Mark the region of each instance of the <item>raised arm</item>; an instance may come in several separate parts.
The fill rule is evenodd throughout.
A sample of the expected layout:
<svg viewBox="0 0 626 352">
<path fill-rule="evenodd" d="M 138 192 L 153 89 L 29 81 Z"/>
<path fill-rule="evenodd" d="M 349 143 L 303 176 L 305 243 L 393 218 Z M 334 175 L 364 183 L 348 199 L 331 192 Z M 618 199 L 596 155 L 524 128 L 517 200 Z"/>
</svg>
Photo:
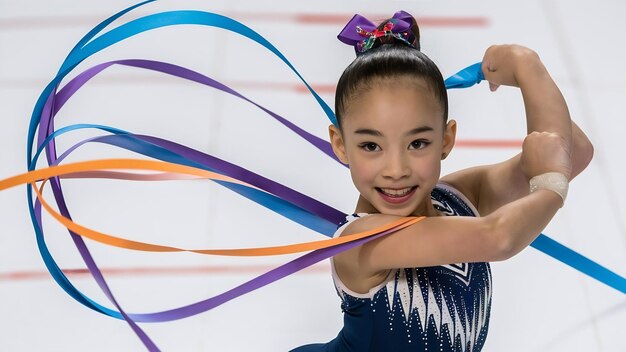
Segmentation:
<svg viewBox="0 0 626 352">
<path fill-rule="evenodd" d="M 336 268 L 340 276 L 348 282 L 363 282 L 363 277 L 378 281 L 387 268 L 431 266 L 461 262 L 495 261 L 507 259 L 529 245 L 550 221 L 562 205 L 562 198 L 556 193 L 547 189 L 529 193 L 529 181 L 532 177 L 549 172 L 559 172 L 569 179 L 584 169 L 589 162 L 593 150 L 585 135 L 571 122 L 566 102 L 536 53 L 526 48 L 514 45 L 492 46 L 485 54 L 483 71 L 493 91 L 501 85 L 519 86 L 523 95 L 527 118 L 528 132 L 520 154 L 511 159 L 499 164 L 468 169 L 448 176 L 443 179 L 465 194 L 476 206 L 483 217 L 431 217 L 398 232 L 343 253 L 335 257 Z M 354 221 L 343 233 L 348 234 L 368 230 L 388 223 L 398 217 L 381 214 L 376 214 Z M 351 275 L 359 275 L 360 279 L 351 280 Z M 362 288 L 372 287 L 371 281 Z"/>
<path fill-rule="evenodd" d="M 538 132 L 551 132 L 560 136 L 571 150 L 572 170 L 569 178 L 573 178 L 585 169 L 593 157 L 593 146 L 581 129 L 571 121 L 567 105 L 560 91 L 536 53 L 525 47 L 514 45 L 500 45 L 489 47 L 483 59 L 483 71 L 493 92 L 501 85 L 519 87 L 523 96 L 526 113 L 527 133 Z M 528 178 L 521 153 L 512 158 L 499 164 L 471 168 L 446 176 L 443 180 L 453 185 L 463 192 L 477 207 L 482 215 L 489 214 L 503 205 L 528 194 Z"/>
<path fill-rule="evenodd" d="M 520 87 L 522 94 L 526 111 L 527 129 L 528 134 L 534 131 L 547 131 L 558 134 L 564 139 L 566 144 L 571 144 L 572 134 L 572 127 L 569 112 L 564 98 L 537 54 L 528 48 L 516 45 L 497 45 L 487 49 L 483 61 L 483 72 L 493 92 L 501 85 Z"/>
<path fill-rule="evenodd" d="M 499 261 L 509 258 L 528 246 L 549 222 L 562 205 L 562 199 L 558 194 L 550 190 L 539 190 L 506 204 L 485 217 L 430 217 L 395 233 L 373 241 L 337 256 L 335 260 L 340 276 L 350 282 L 350 274 L 376 278 L 376 274 L 392 268 L 430 266 L 461 262 Z M 570 152 L 564 138 L 556 134 L 545 132 L 534 132 L 526 137 L 523 146 L 523 156 L 527 171 L 532 175 L 539 175 L 548 172 L 557 172 L 569 177 L 570 165 Z M 348 226 L 342 235 L 364 231 L 386 224 L 399 218 L 391 215 L 375 214 L 357 220 Z"/>
</svg>

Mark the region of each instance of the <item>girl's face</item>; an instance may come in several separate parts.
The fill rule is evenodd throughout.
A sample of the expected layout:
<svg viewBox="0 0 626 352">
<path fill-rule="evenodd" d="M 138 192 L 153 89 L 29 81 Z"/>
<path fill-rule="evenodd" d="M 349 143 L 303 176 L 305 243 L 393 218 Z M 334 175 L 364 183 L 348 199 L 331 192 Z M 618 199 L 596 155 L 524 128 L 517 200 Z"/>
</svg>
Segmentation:
<svg viewBox="0 0 626 352">
<path fill-rule="evenodd" d="M 454 143 L 456 124 L 452 120 L 445 126 L 442 116 L 442 109 L 437 99 L 423 80 L 409 77 L 377 80 L 371 87 L 354 98 L 347 104 L 342 120 L 342 132 L 334 126 L 330 127 L 330 136 L 333 149 L 341 161 L 349 165 L 353 181 L 361 196 L 357 209 L 358 212 L 379 212 L 385 214 L 402 216 L 417 215 L 436 215 L 429 196 L 440 177 L 441 160 L 449 154 Z"/>
</svg>

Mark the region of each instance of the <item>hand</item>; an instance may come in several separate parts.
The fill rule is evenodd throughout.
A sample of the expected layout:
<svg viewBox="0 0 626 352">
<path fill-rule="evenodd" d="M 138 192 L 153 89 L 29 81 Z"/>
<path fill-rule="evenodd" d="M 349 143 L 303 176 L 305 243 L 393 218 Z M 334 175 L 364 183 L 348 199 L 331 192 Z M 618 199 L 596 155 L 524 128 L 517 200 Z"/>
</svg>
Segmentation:
<svg viewBox="0 0 626 352">
<path fill-rule="evenodd" d="M 564 175 L 571 180 L 572 165 L 571 158 L 570 147 L 562 137 L 555 133 L 545 132 L 533 132 L 524 139 L 522 148 L 521 163 L 521 167 L 528 179 L 547 172 L 558 172 Z"/>
<path fill-rule="evenodd" d="M 482 61 L 482 71 L 489 85 L 491 91 L 496 91 L 500 85 L 520 87 L 520 79 L 526 74 L 530 72 L 539 72 L 546 71 L 537 54 L 532 50 L 522 46 L 516 45 L 493 45 L 487 49 Z"/>
</svg>

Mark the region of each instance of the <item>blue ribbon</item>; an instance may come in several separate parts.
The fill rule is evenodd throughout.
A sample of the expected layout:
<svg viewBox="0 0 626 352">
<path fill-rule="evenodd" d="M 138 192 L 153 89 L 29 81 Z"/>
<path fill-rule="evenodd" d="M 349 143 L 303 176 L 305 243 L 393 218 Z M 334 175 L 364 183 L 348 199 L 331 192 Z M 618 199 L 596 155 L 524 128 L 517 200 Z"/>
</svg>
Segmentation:
<svg viewBox="0 0 626 352">
<path fill-rule="evenodd" d="M 84 60 L 95 53 L 132 36 L 152 29 L 179 24 L 193 24 L 217 27 L 236 33 L 259 43 L 283 61 L 303 82 L 332 123 L 336 124 L 336 119 L 331 109 L 316 93 L 280 51 L 260 35 L 248 27 L 225 16 L 199 11 L 175 11 L 159 13 L 142 17 L 113 29 L 94 39 L 106 26 L 116 19 L 136 8 L 154 0 L 150 0 L 130 7 L 112 16 L 98 25 L 80 40 L 68 55 L 55 77 L 44 89 L 35 106 L 29 126 L 27 152 L 28 170 L 33 170 L 42 151 L 58 136 L 73 130 L 85 128 L 97 128 L 113 134 L 112 136 L 98 137 L 95 141 L 114 144 L 161 160 L 175 162 L 185 165 L 201 167 L 210 170 L 208 166 L 170 152 L 137 136 L 121 130 L 106 126 L 94 125 L 81 125 L 71 126 L 52 132 L 36 149 L 36 153 L 33 158 L 34 137 L 47 101 L 54 97 L 58 85 L 65 76 Z M 568 265 L 621 292 L 626 294 L 626 279 L 618 275 L 544 235 L 540 235 L 531 246 Z M 32 187 L 27 186 L 29 208 L 35 231 L 40 252 L 45 263 L 52 276 L 63 289 L 75 299 L 89 308 L 120 319 L 126 318 L 124 314 L 102 306 L 88 298 L 73 286 L 57 265 L 46 246 L 42 230 L 36 215 L 40 210 L 38 204 L 33 204 Z M 290 219 L 326 235 L 330 232 L 326 225 L 317 227 L 321 218 L 304 210 L 295 203 L 286 202 L 278 197 L 252 192 L 239 186 L 230 188 L 259 204 L 265 206 Z M 484 79 L 479 62 L 459 72 L 445 81 L 447 88 L 466 88 L 478 83 Z M 40 133 L 46 133 L 52 126 L 40 126 Z"/>
<path fill-rule="evenodd" d="M 482 63 L 479 62 L 469 66 L 450 77 L 445 80 L 444 83 L 447 89 L 463 88 L 467 88 L 479 83 L 484 80 L 484 76 L 481 67 Z"/>
</svg>

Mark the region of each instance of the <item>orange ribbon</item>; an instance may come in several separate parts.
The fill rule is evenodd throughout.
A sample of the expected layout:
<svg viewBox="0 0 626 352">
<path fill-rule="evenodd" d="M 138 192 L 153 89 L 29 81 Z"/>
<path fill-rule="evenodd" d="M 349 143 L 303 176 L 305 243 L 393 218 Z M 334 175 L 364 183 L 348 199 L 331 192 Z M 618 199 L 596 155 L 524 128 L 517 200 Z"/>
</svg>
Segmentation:
<svg viewBox="0 0 626 352">
<path fill-rule="evenodd" d="M 0 190 L 27 183 L 32 185 L 42 206 L 51 216 L 68 229 L 79 235 L 107 245 L 133 250 L 153 252 L 191 252 L 208 255 L 235 256 L 264 256 L 290 254 L 321 249 L 357 240 L 383 232 L 390 229 L 398 230 L 409 226 L 423 219 L 425 217 L 409 217 L 396 220 L 374 229 L 350 235 L 323 240 L 278 246 L 237 249 L 187 249 L 135 241 L 113 236 L 85 227 L 64 216 L 51 207 L 45 200 L 42 194 L 42 189 L 50 178 L 61 176 L 70 177 L 110 177 L 139 180 L 150 179 L 179 179 L 200 178 L 233 183 L 257 189 L 258 188 L 239 180 L 217 173 L 193 167 L 159 161 L 136 159 L 106 159 L 79 162 L 55 166 L 36 170 L 0 181 Z M 165 174 L 138 174 L 107 171 L 112 169 L 126 169 L 160 171 Z M 40 187 L 34 182 L 42 181 Z"/>
</svg>

